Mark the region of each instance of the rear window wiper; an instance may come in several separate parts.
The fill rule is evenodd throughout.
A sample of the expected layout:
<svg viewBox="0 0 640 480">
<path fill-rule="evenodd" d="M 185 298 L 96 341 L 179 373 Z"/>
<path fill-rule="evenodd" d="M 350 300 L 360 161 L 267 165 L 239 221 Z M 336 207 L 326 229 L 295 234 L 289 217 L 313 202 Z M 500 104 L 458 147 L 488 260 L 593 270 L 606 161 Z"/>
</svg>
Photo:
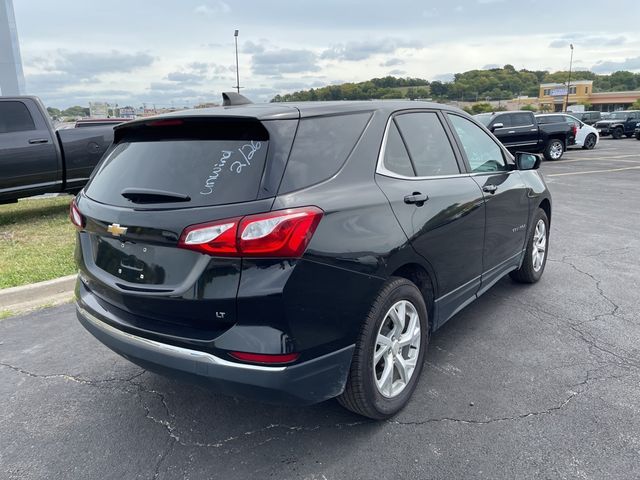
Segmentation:
<svg viewBox="0 0 640 480">
<path fill-rule="evenodd" d="M 135 203 L 159 203 L 182 202 L 187 202 L 191 200 L 190 196 L 180 193 L 155 189 L 141 188 L 126 188 L 120 192 L 122 196 Z"/>
</svg>

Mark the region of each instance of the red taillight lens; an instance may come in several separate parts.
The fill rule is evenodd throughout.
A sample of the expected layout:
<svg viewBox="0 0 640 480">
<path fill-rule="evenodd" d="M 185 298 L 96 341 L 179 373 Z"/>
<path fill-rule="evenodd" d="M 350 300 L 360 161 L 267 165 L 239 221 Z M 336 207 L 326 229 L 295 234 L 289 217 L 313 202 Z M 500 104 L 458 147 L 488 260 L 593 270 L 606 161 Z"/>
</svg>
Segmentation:
<svg viewBox="0 0 640 480">
<path fill-rule="evenodd" d="M 77 208 L 76 204 L 74 199 L 70 204 L 70 211 L 69 215 L 71 221 L 78 230 L 83 229 L 85 223 L 84 218 Z"/>
<path fill-rule="evenodd" d="M 293 257 L 299 257 L 303 254 L 313 235 L 322 217 L 323 212 L 319 208 L 313 207 L 301 208 L 272 212 L 244 217 L 240 222 L 238 243 L 240 252 L 246 256 Z"/>
<path fill-rule="evenodd" d="M 179 241 L 179 247 L 213 255 L 232 255 L 237 254 L 237 231 L 240 217 L 210 223 L 194 225 L 186 228 L 183 232 Z"/>
<path fill-rule="evenodd" d="M 194 225 L 186 228 L 182 234 L 178 246 L 212 255 L 229 256 L 277 257 L 294 258 L 302 256 L 312 237 L 323 215 L 323 211 L 316 207 L 305 207 L 277 211 L 222 220 L 210 223 Z"/>
<path fill-rule="evenodd" d="M 246 362 L 266 364 L 281 364 L 290 363 L 298 359 L 300 354 L 299 353 L 279 354 L 261 354 L 242 352 L 230 352 L 230 355 L 236 359 Z"/>
</svg>

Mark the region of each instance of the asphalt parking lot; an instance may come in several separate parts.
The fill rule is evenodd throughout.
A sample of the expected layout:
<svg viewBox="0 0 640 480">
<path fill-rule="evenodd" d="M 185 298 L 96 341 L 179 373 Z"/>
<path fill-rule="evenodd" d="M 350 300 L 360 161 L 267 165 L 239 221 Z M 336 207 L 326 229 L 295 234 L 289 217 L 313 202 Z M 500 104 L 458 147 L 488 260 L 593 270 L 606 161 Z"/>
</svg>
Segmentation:
<svg viewBox="0 0 640 480">
<path fill-rule="evenodd" d="M 479 300 L 461 312 L 433 336 L 423 377 L 408 408 L 388 422 L 372 422 L 348 413 L 333 401 L 307 408 L 279 408 L 221 396 L 148 373 L 113 354 L 84 331 L 75 320 L 73 305 L 66 305 L 0 321 L 0 477 L 13 479 L 68 478 L 96 479 L 209 478 L 239 479 L 504 478 L 640 478 L 640 175 L 640 141 L 603 139 L 594 151 L 569 151 L 561 161 L 543 163 L 542 170 L 554 197 L 549 261 L 541 282 L 533 286 L 521 286 L 505 278 Z"/>
</svg>

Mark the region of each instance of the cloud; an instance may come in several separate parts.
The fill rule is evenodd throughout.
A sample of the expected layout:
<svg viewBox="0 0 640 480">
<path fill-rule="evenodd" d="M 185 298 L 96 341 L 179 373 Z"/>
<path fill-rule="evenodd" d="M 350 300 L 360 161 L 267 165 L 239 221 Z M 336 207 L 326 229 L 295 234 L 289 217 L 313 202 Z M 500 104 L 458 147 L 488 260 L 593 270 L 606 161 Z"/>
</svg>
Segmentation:
<svg viewBox="0 0 640 480">
<path fill-rule="evenodd" d="M 189 84 L 200 83 L 205 79 L 205 76 L 201 74 L 176 71 L 174 72 L 170 72 L 166 77 L 166 79 L 172 82 L 189 83 Z"/>
<path fill-rule="evenodd" d="M 322 52 L 321 57 L 323 59 L 355 61 L 364 60 L 376 54 L 389 54 L 393 53 L 400 48 L 423 48 L 419 42 L 415 42 L 394 38 L 381 38 L 381 39 L 369 41 L 357 41 L 338 44 Z"/>
<path fill-rule="evenodd" d="M 640 56 L 637 57 L 627 58 L 623 61 L 602 61 L 595 64 L 590 70 L 596 73 L 611 73 L 616 71 L 625 70 L 637 71 L 640 70 Z"/>
<path fill-rule="evenodd" d="M 380 63 L 381 68 L 382 67 L 389 67 L 393 66 L 402 65 L 405 63 L 404 60 L 397 58 L 392 58 Z"/>
<path fill-rule="evenodd" d="M 59 49 L 46 58 L 40 58 L 36 59 L 37 66 L 42 70 L 50 72 L 61 72 L 78 79 L 93 79 L 98 75 L 110 73 L 128 73 L 143 67 L 149 66 L 156 60 L 152 56 L 145 52 L 128 53 L 115 50 L 108 52 L 94 52 L 70 51 Z"/>
<path fill-rule="evenodd" d="M 394 69 L 389 72 L 389 75 L 394 76 L 402 76 L 406 75 L 407 72 L 403 70 L 398 69 Z"/>
<path fill-rule="evenodd" d="M 220 0 L 212 4 L 202 4 L 195 7 L 194 13 L 201 15 L 208 16 L 208 17 L 221 14 L 228 14 L 231 10 L 230 6 L 225 2 Z"/>
<path fill-rule="evenodd" d="M 260 44 L 255 43 L 251 41 L 247 41 L 243 44 L 241 52 L 251 54 L 259 53 L 263 53 L 265 50 L 264 46 Z"/>
<path fill-rule="evenodd" d="M 301 50 L 281 49 L 259 53 L 255 53 L 252 57 L 252 70 L 254 74 L 278 76 L 282 74 L 293 73 L 311 72 L 321 70 L 317 62 L 319 57 L 313 52 L 309 50 Z"/>
<path fill-rule="evenodd" d="M 601 36 L 590 36 L 582 34 L 574 34 L 572 35 L 565 35 L 558 39 L 552 41 L 549 45 L 550 48 L 565 48 L 572 44 L 579 44 L 591 46 L 591 47 L 596 46 L 600 47 L 605 46 L 619 46 L 625 43 L 628 39 L 624 36 L 617 36 L 613 37 Z"/>
</svg>

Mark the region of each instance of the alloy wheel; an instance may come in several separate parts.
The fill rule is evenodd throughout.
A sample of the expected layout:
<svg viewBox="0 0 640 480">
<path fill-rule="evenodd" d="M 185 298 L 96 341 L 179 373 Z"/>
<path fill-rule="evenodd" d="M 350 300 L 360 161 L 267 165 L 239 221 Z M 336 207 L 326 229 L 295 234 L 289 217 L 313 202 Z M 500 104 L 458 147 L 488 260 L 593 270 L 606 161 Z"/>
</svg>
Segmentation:
<svg viewBox="0 0 640 480">
<path fill-rule="evenodd" d="M 406 300 L 400 300 L 389 309 L 384 318 L 378 331 L 375 350 L 373 356 L 373 370 L 376 386 L 380 394 L 387 398 L 393 398 L 400 394 L 408 384 L 416 368 L 421 345 L 421 332 L 419 315 L 414 305 Z"/>
<path fill-rule="evenodd" d="M 549 154 L 551 158 L 555 160 L 559 159 L 562 155 L 563 151 L 563 147 L 561 143 L 557 141 L 552 143 Z"/>
<path fill-rule="evenodd" d="M 538 272 L 542 268 L 546 252 L 547 243 L 546 226 L 544 220 L 540 219 L 536 225 L 533 239 L 532 258 L 534 271 Z"/>
</svg>

